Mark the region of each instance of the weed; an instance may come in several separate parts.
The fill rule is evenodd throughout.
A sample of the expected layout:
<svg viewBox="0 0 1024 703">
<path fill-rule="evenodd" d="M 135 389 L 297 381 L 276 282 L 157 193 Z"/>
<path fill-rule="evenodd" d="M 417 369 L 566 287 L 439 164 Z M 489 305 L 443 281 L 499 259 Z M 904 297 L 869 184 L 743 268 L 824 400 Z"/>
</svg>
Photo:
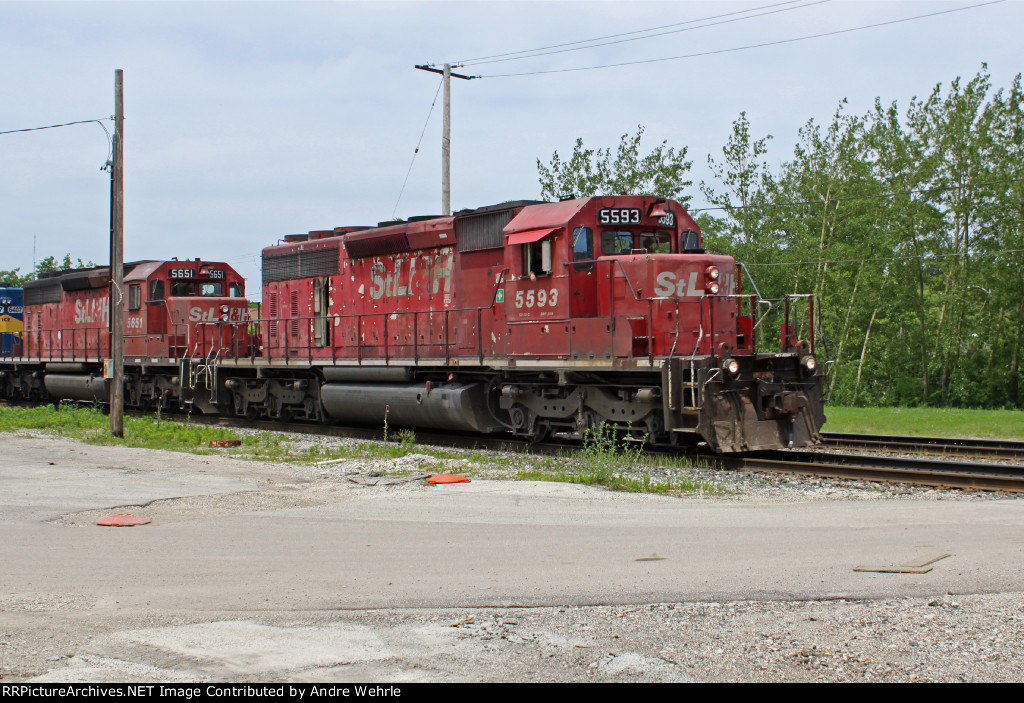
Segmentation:
<svg viewBox="0 0 1024 703">
<path fill-rule="evenodd" d="M 408 452 L 410 452 L 416 447 L 416 435 L 414 431 L 408 429 L 404 429 L 397 432 L 397 437 L 399 445 Z"/>
<path fill-rule="evenodd" d="M 574 453 L 574 459 L 583 466 L 587 467 L 592 474 L 605 480 L 611 480 L 616 469 L 635 466 L 642 463 L 643 453 L 643 446 L 646 440 L 646 435 L 643 441 L 632 443 L 624 439 L 620 439 L 614 426 L 603 422 L 595 428 L 591 428 L 586 431 L 582 448 Z"/>
<path fill-rule="evenodd" d="M 722 486 L 712 482 L 682 478 L 658 480 L 645 473 L 636 474 L 636 469 L 645 463 L 644 442 L 634 442 L 619 438 L 613 426 L 604 423 L 586 433 L 583 447 L 560 460 L 549 457 L 539 458 L 530 469 L 518 471 L 517 477 L 526 480 L 547 480 L 605 487 L 611 490 L 633 492 L 649 492 L 667 494 L 689 493 L 720 494 L 727 492 Z M 691 461 L 685 458 L 669 461 L 678 468 L 690 469 L 695 467 Z"/>
</svg>

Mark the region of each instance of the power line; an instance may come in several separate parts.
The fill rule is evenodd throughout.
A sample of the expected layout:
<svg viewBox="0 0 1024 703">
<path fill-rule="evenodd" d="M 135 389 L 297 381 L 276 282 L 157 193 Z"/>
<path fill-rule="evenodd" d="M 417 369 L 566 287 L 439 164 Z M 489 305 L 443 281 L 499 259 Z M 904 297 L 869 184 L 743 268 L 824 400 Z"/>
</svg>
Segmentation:
<svg viewBox="0 0 1024 703">
<path fill-rule="evenodd" d="M 478 76 L 484 78 L 518 77 L 558 73 L 576 72 L 647 64 L 693 58 L 786 44 L 806 40 L 832 36 L 891 25 L 968 10 L 1001 3 L 1007 0 L 991 0 L 983 3 L 893 20 L 787 39 L 724 49 L 713 50 L 684 55 L 593 66 L 563 69 L 556 69 L 517 73 L 495 74 L 488 76 Z"/>
<path fill-rule="evenodd" d="M 1013 178 L 1000 180 L 966 184 L 944 187 L 921 189 L 915 189 L 877 194 L 858 196 L 851 196 L 823 199 L 740 206 L 726 206 L 691 209 L 687 212 L 692 213 L 721 210 L 768 209 L 766 208 L 810 205 L 859 200 L 888 198 L 903 195 L 921 194 L 937 192 L 944 192 L 953 190 L 977 188 L 985 186 L 1022 182 L 1024 178 Z"/>
<path fill-rule="evenodd" d="M 108 143 L 108 156 L 104 165 L 100 170 L 106 170 L 112 163 L 112 151 L 113 149 L 111 136 L 109 131 L 103 123 L 104 120 L 109 121 L 114 121 L 112 116 L 107 118 L 77 121 L 53 125 L 4 131 L 0 131 L 0 135 L 37 131 L 63 127 L 81 124 L 96 123 L 104 130 Z"/>
<path fill-rule="evenodd" d="M 673 24 L 562 44 L 546 47 L 460 61 L 457 65 L 477 65 L 525 59 L 548 55 L 601 47 L 653 38 L 746 20 L 758 17 L 805 8 L 831 1 L 820 0 L 796 7 L 784 7 L 780 9 L 768 9 L 790 4 L 800 0 L 789 0 L 784 2 L 738 11 L 705 17 Z M 709 20 L 722 20 L 698 26 L 659 32 L 659 30 L 704 22 Z M 617 38 L 637 34 L 643 34 L 649 32 L 657 32 L 644 36 L 621 39 Z M 765 9 L 770 11 L 755 14 L 748 14 Z M 732 17 L 740 14 L 747 14 L 745 17 Z M 615 41 L 602 41 L 610 38 Z M 586 46 L 574 46 L 579 44 L 586 44 Z M 720 19 L 728 17 L 732 19 Z"/>
<path fill-rule="evenodd" d="M 534 49 L 518 51 L 461 60 L 451 65 L 468 63 L 518 54 L 528 53 L 598 41 L 668 28 L 711 19 L 715 19 L 735 14 L 739 14 L 776 6 L 790 4 L 800 0 L 787 0 L 787 2 L 778 3 L 726 14 L 718 15 L 645 29 L 582 40 L 540 47 Z"/>
<path fill-rule="evenodd" d="M 824 264 L 855 263 L 884 262 L 903 261 L 919 259 L 959 258 L 970 256 L 974 258 L 986 258 L 1005 254 L 1022 253 L 1024 249 L 1010 249 L 993 252 L 978 252 L 972 253 L 962 252 L 943 254 L 933 254 L 902 256 L 893 256 L 873 258 L 856 258 L 836 260 L 788 261 L 782 262 L 750 263 L 744 263 L 745 267 L 766 266 L 819 265 Z"/>
<path fill-rule="evenodd" d="M 43 130 L 80 124 L 84 124 L 94 122 L 98 123 L 105 128 L 102 124 L 102 120 L 112 121 L 113 118 L 107 118 L 97 119 L 77 121 L 60 124 L 29 128 L 5 131 L 0 131 L 0 135 Z"/>
<path fill-rule="evenodd" d="M 392 216 L 394 220 L 398 208 L 417 155 L 418 155 L 425 133 L 443 83 L 443 78 L 439 84 L 425 122 L 418 142 L 413 155 L 399 194 Z"/>
</svg>

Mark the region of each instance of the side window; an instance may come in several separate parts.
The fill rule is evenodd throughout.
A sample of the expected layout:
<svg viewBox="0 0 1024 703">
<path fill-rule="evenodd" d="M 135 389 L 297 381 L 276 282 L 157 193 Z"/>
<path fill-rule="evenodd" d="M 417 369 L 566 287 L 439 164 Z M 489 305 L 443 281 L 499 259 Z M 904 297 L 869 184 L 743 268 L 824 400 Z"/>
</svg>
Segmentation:
<svg viewBox="0 0 1024 703">
<path fill-rule="evenodd" d="M 688 230 L 680 234 L 681 246 L 682 251 L 700 251 L 700 235 L 692 230 Z"/>
<path fill-rule="evenodd" d="M 551 255 L 551 241 L 548 237 L 538 241 L 522 245 L 522 261 L 523 267 L 522 276 L 535 279 L 537 276 L 550 275 L 552 270 Z"/>
<path fill-rule="evenodd" d="M 601 235 L 601 252 L 605 255 L 611 255 L 628 254 L 633 248 L 633 237 L 632 233 L 628 231 L 604 230 Z"/>
<path fill-rule="evenodd" d="M 229 293 L 230 297 L 241 297 L 244 295 L 243 290 L 243 283 L 230 283 L 229 286 Z"/>
<path fill-rule="evenodd" d="M 581 226 L 573 229 L 572 249 L 574 265 L 574 269 L 578 271 L 593 271 L 594 250 L 593 233 L 590 228 Z"/>
<path fill-rule="evenodd" d="M 151 281 L 150 286 L 150 301 L 164 300 L 164 281 L 161 279 L 156 279 Z"/>
<path fill-rule="evenodd" d="M 141 284 L 130 284 L 128 294 L 128 307 L 129 311 L 139 310 L 141 307 Z"/>
</svg>

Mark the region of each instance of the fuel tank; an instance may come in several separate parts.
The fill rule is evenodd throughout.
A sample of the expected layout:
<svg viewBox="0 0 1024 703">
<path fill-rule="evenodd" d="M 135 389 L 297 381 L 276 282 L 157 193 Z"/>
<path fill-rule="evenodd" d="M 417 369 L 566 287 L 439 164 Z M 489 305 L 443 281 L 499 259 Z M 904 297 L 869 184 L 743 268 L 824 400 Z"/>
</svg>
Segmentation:
<svg viewBox="0 0 1024 703">
<path fill-rule="evenodd" d="M 47 373 L 44 382 L 47 393 L 54 398 L 69 400 L 76 400 L 90 402 L 109 402 L 110 389 L 108 380 L 100 376 L 82 375 L 56 374 Z"/>
<path fill-rule="evenodd" d="M 384 425 L 385 419 L 389 425 L 467 431 L 486 433 L 506 429 L 494 417 L 489 408 L 486 385 L 482 383 L 458 384 L 434 384 L 430 383 L 411 385 L 385 384 L 351 384 L 329 383 L 321 387 L 321 401 L 326 414 L 338 421 Z"/>
</svg>

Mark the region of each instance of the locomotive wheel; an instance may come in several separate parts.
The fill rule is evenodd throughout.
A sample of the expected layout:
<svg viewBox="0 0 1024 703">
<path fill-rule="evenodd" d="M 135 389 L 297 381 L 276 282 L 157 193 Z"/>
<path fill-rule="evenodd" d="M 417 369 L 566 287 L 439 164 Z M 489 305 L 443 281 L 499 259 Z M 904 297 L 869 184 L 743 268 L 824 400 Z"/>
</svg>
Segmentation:
<svg viewBox="0 0 1024 703">
<path fill-rule="evenodd" d="M 541 443 L 549 439 L 552 433 L 550 426 L 538 424 L 535 425 L 535 430 L 530 439 L 531 444 Z"/>
</svg>

